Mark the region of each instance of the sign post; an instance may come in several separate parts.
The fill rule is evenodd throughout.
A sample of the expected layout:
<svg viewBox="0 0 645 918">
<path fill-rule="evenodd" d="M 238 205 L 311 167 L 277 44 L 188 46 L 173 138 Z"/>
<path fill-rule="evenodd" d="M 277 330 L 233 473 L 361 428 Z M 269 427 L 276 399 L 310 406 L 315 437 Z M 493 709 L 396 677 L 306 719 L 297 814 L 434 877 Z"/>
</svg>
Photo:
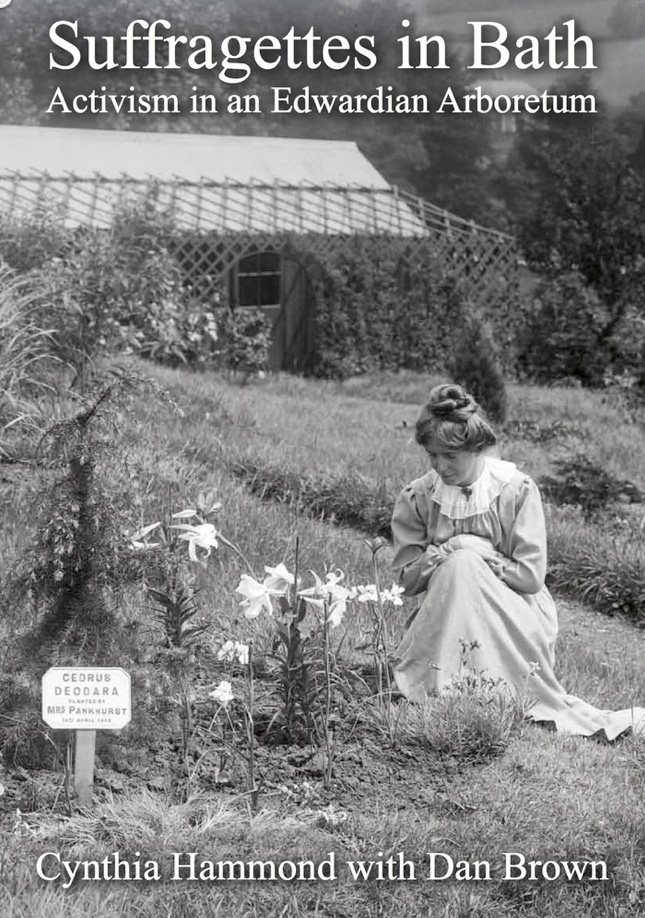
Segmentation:
<svg viewBox="0 0 645 918">
<path fill-rule="evenodd" d="M 96 733 L 94 730 L 76 730 L 75 735 L 74 782 L 74 786 L 80 805 L 91 805 L 93 792 Z"/>
<path fill-rule="evenodd" d="M 118 667 L 51 667 L 42 678 L 42 718 L 52 729 L 75 730 L 74 787 L 81 805 L 91 805 L 93 788 L 96 733 L 97 729 L 118 730 L 128 725 L 131 718 L 131 685 L 129 673 Z"/>
</svg>

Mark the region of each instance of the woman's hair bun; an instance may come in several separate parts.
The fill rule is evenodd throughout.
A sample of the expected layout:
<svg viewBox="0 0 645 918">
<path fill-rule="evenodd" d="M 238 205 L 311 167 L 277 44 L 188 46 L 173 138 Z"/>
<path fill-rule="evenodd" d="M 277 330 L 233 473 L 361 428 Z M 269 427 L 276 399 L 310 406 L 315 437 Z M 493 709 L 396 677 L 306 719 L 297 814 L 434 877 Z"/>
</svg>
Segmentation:
<svg viewBox="0 0 645 918">
<path fill-rule="evenodd" d="M 445 420 L 450 420 L 453 415 L 455 420 L 465 420 L 469 416 L 477 412 L 479 406 L 473 397 L 460 386 L 451 384 L 446 384 L 436 387 L 431 391 L 429 401 L 427 406 L 435 417 Z"/>
<path fill-rule="evenodd" d="M 437 386 L 431 390 L 428 401 L 422 410 L 416 425 L 416 441 L 426 449 L 434 441 L 450 449 L 468 449 L 476 451 L 495 444 L 496 436 L 474 397 L 457 384 L 448 383 Z"/>
</svg>

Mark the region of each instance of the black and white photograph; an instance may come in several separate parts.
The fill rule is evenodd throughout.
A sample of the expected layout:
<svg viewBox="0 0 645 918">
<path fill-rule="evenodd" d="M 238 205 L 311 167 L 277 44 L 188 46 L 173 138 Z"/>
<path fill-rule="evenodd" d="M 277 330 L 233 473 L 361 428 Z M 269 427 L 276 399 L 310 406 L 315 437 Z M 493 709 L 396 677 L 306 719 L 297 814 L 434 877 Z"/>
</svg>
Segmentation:
<svg viewBox="0 0 645 918">
<path fill-rule="evenodd" d="M 0 916 L 14 918 L 634 918 L 645 914 L 645 0 L 0 0 Z"/>
</svg>

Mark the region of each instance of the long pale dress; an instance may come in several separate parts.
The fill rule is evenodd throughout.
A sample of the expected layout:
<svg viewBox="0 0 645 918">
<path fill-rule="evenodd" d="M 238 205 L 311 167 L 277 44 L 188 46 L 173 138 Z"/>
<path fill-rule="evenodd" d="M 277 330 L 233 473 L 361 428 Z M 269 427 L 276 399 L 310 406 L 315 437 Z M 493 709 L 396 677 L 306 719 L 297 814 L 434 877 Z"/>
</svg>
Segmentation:
<svg viewBox="0 0 645 918">
<path fill-rule="evenodd" d="M 483 473 L 468 489 L 445 484 L 435 470 L 412 482 L 399 496 L 393 513 L 394 565 L 408 594 L 425 594 L 394 655 L 394 675 L 399 690 L 414 702 L 447 688 L 468 673 L 495 680 L 525 694 L 533 703 L 528 715 L 535 721 L 548 723 L 563 733 L 585 735 L 603 734 L 610 741 L 626 731 L 645 732 L 645 708 L 610 712 L 600 710 L 566 692 L 554 675 L 554 648 L 558 628 L 556 607 L 545 584 L 546 564 L 546 531 L 540 495 L 535 483 L 512 463 L 485 456 Z M 484 560 L 485 554 L 499 558 L 499 575 Z"/>
</svg>

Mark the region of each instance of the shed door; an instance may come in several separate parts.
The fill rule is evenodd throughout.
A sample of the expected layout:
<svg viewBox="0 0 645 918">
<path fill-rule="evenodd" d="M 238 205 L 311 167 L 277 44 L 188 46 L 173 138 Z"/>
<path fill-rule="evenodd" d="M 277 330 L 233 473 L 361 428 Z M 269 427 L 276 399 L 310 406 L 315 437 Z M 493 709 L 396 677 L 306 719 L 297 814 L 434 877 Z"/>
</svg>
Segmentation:
<svg viewBox="0 0 645 918">
<path fill-rule="evenodd" d="M 313 348 L 313 299 L 311 285 L 304 269 L 294 260 L 282 257 L 281 295 L 281 307 L 274 323 L 269 364 L 271 369 L 294 371 L 301 371 L 306 368 Z"/>
<path fill-rule="evenodd" d="M 306 368 L 313 348 L 313 302 L 312 289 L 306 273 L 300 264 L 292 259 L 271 251 L 249 253 L 240 259 L 231 273 L 231 300 L 234 306 L 259 308 L 273 322 L 272 333 L 272 343 L 269 355 L 269 368 L 273 370 L 301 371 Z"/>
</svg>

